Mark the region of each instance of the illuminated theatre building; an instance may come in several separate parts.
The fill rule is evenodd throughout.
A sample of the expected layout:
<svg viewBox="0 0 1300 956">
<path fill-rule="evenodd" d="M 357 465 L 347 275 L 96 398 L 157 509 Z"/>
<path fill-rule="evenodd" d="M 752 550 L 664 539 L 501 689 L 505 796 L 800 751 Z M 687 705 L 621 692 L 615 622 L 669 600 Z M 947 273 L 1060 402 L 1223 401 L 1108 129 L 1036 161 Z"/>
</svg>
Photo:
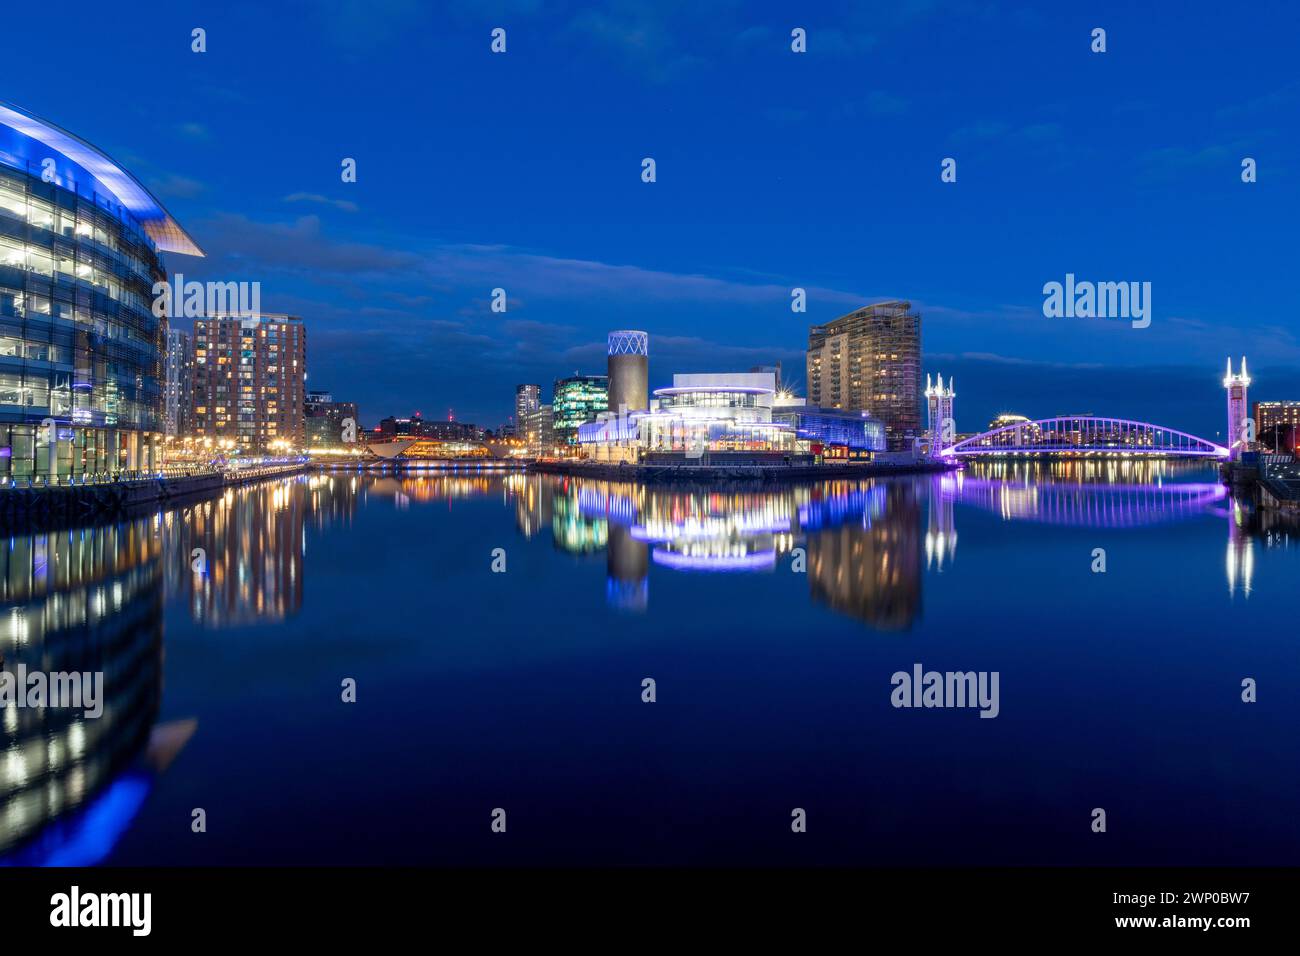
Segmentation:
<svg viewBox="0 0 1300 956">
<path fill-rule="evenodd" d="M 778 390 L 776 374 L 768 370 L 742 373 L 675 374 L 672 386 L 656 389 L 646 411 L 607 412 L 578 428 L 578 439 L 585 457 L 604 462 L 695 463 L 753 463 L 813 460 L 817 458 L 866 458 L 885 447 L 883 424 L 864 413 L 806 406 L 803 400 Z"/>
<path fill-rule="evenodd" d="M 167 322 L 153 314 L 153 285 L 168 278 L 158 254 L 166 251 L 201 257 L 200 248 L 135 177 L 101 151 L 59 127 L 0 102 L 0 477 L 76 476 L 152 469 L 161 463 L 165 377 L 163 364 Z"/>
</svg>

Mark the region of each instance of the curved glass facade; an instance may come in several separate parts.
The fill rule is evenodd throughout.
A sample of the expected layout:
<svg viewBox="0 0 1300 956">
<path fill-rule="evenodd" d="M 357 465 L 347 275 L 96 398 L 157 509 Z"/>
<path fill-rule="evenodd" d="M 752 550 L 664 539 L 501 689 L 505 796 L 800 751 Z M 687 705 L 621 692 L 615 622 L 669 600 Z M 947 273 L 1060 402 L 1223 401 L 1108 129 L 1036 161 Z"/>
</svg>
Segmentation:
<svg viewBox="0 0 1300 956">
<path fill-rule="evenodd" d="M 6 136 L 0 143 L 0 480 L 36 476 L 78 476 L 153 469 L 160 463 L 166 322 L 152 314 L 153 285 L 167 278 L 155 242 L 128 210 L 69 174 L 49 176 L 54 158 L 36 159 L 47 148 L 12 129 L 2 129 Z M 72 168 L 66 157 L 60 157 L 64 168 Z"/>
</svg>

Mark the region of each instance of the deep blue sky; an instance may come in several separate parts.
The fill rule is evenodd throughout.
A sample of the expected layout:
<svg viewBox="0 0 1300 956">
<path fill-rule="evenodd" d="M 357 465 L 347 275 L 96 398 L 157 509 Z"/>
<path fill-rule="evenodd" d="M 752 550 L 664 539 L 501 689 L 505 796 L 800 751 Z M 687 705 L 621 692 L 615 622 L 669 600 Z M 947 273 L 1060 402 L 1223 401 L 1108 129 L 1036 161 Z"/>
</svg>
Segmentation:
<svg viewBox="0 0 1300 956">
<path fill-rule="evenodd" d="M 169 267 L 196 278 L 261 280 L 264 309 L 302 314 L 309 323 L 309 384 L 360 402 L 364 422 L 417 410 L 497 426 L 510 412 L 514 383 L 604 370 L 604 332 L 624 326 L 650 331 L 652 385 L 666 384 L 673 371 L 727 370 L 780 360 L 801 381 L 807 326 L 884 297 L 909 297 L 923 311 L 926 370 L 957 375 L 959 429 L 971 430 L 1002 409 L 1038 416 L 1086 411 L 1127 414 L 1210 435 L 1222 429 L 1221 371 L 1227 354 L 1250 356 L 1257 398 L 1300 398 L 1295 292 L 1300 15 L 1291 3 L 1018 4 L 1008 3 L 759 3 L 634 0 L 597 4 L 524 0 L 363 0 L 105 4 L 71 0 L 57 9 L 18 3 L 6 9 L 6 70 L 0 96 L 63 125 L 114 155 L 151 186 L 209 254 L 206 260 L 169 256 Z M 1153 283 L 1153 324 L 1139 331 L 1120 321 L 1043 318 L 1041 286 L 1070 272 L 1084 279 Z M 808 314 L 790 313 L 789 289 L 809 289 Z M 958 183 L 940 183 L 940 160 L 958 159 Z M 792 27 L 808 29 L 808 53 L 790 52 Z M 340 182 L 342 157 L 358 159 L 358 183 Z M 509 312 L 489 311 L 490 289 L 507 289 Z M 207 29 L 208 53 L 190 52 L 191 28 Z M 508 53 L 492 55 L 489 32 L 506 28 Z M 1107 53 L 1090 53 L 1090 30 L 1107 29 Z M 1258 160 L 1258 183 L 1240 182 L 1244 156 Z M 640 182 L 644 156 L 657 159 L 658 183 Z"/>
</svg>

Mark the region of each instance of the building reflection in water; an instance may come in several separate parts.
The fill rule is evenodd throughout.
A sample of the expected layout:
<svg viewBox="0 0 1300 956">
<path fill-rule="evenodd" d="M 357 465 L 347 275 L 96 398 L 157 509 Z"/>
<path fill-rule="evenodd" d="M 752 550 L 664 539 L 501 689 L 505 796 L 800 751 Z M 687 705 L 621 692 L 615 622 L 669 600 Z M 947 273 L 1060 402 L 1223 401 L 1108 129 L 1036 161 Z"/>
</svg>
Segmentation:
<svg viewBox="0 0 1300 956">
<path fill-rule="evenodd" d="M 610 523 L 607 557 L 607 574 L 606 593 L 607 601 L 611 607 L 641 613 L 647 609 L 649 597 L 648 582 L 648 549 L 645 543 L 636 539 L 629 524 Z"/>
<path fill-rule="evenodd" d="M 881 630 L 903 630 L 911 626 L 920 614 L 922 572 L 919 495 L 924 486 L 921 480 L 907 480 L 870 485 L 861 496 L 861 512 L 855 507 L 843 519 L 808 537 L 808 573 L 813 597 L 837 610 L 851 615 Z M 831 500 L 853 501 L 857 493 L 849 492 Z"/>
<path fill-rule="evenodd" d="M 9 537 L 0 553 L 0 666 L 13 675 L 21 663 L 30 672 L 103 673 L 103 709 L 100 717 L 86 717 L 83 709 L 3 707 L 0 717 L 0 863 L 89 865 L 104 857 L 139 808 L 151 785 L 153 769 L 137 759 L 151 750 L 162 762 L 183 743 L 172 726 L 161 740 L 150 741 L 160 702 L 162 657 L 161 516 L 102 527 Z"/>
<path fill-rule="evenodd" d="M 810 590 L 814 599 L 882 630 L 910 627 L 921 612 L 921 579 L 925 569 L 939 574 L 955 560 L 958 540 L 958 505 L 975 507 L 1009 520 L 1077 527 L 1136 528 L 1211 516 L 1229 516 L 1229 587 L 1249 591 L 1255 539 L 1267 532 L 1270 545 L 1290 541 L 1295 531 L 1261 524 L 1278 519 L 1240 511 L 1214 473 L 1202 463 L 1161 460 L 1092 460 L 971 462 L 964 471 L 879 481 L 834 481 L 752 491 L 655 486 L 536 475 L 512 475 L 504 481 L 520 533 L 530 538 L 549 529 L 556 549 L 575 554 L 607 551 L 607 601 L 621 609 L 644 610 L 648 607 L 650 565 L 683 572 L 770 572 L 786 566 L 795 547 L 806 548 Z"/>
<path fill-rule="evenodd" d="M 514 473 L 503 478 L 503 490 L 514 499 L 516 523 L 519 533 L 527 539 L 533 538 L 543 530 L 551 527 L 552 522 L 551 505 L 554 480 L 547 476 L 532 474 Z"/>
<path fill-rule="evenodd" d="M 381 496 L 402 492 L 412 497 L 420 492 L 416 487 L 401 488 L 391 479 L 382 479 L 367 486 L 368 479 L 348 474 L 338 475 L 322 474 L 294 478 L 226 491 L 223 495 L 166 513 L 163 517 L 163 533 L 174 556 L 165 569 L 169 594 L 181 595 L 195 621 L 214 628 L 270 623 L 287 619 L 301 610 L 304 584 L 305 530 L 310 519 L 313 527 L 350 524 L 362 489 Z M 200 570 L 194 569 L 195 562 L 201 560 Z"/>
<path fill-rule="evenodd" d="M 957 535 L 954 514 L 954 503 L 959 494 L 960 483 L 964 477 L 961 472 L 948 472 L 931 477 L 928 499 L 928 518 L 924 539 L 926 568 L 942 571 L 946 562 L 951 563 L 955 556 L 957 541 Z"/>
<path fill-rule="evenodd" d="M 1229 594 L 1235 596 L 1239 591 L 1244 597 L 1249 598 L 1251 591 L 1254 572 L 1254 542 L 1249 530 L 1249 517 L 1239 502 L 1234 501 L 1229 509 L 1228 536 L 1225 566 Z"/>
<path fill-rule="evenodd" d="M 793 548 L 803 547 L 813 597 L 878 627 L 907 627 L 920 609 L 920 515 L 914 483 L 830 482 L 760 490 L 706 489 L 533 476 L 512 476 L 505 481 L 514 498 L 517 528 L 529 538 L 549 525 L 556 548 L 579 555 L 605 549 L 607 561 L 606 596 L 611 607 L 639 612 L 648 608 L 650 565 L 681 572 L 772 572 L 793 563 Z"/>
</svg>

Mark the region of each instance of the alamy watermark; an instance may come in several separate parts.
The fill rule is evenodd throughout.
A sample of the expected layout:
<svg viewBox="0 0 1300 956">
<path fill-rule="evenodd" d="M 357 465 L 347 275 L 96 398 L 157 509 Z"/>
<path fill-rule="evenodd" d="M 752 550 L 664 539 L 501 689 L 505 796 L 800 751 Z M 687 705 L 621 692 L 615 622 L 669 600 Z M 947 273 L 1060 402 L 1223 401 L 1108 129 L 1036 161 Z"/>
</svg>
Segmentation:
<svg viewBox="0 0 1300 956">
<path fill-rule="evenodd" d="M 86 718 L 99 718 L 103 712 L 103 672 L 54 672 L 28 671 L 25 663 L 19 663 L 14 671 L 0 670 L 0 707 L 33 708 L 59 708 L 82 709 Z"/>
<path fill-rule="evenodd" d="M 1106 282 L 1076 281 L 1074 273 L 1066 273 L 1065 282 L 1048 281 L 1042 288 L 1045 299 L 1042 307 L 1043 315 L 1049 318 L 1109 318 L 1130 319 L 1133 328 L 1148 328 L 1151 323 L 1151 282 Z"/>
<path fill-rule="evenodd" d="M 951 672 L 924 671 L 922 663 L 914 663 L 912 672 L 898 671 L 892 675 L 891 705 L 896 708 L 972 708 L 979 707 L 981 718 L 996 718 L 1000 711 L 999 691 L 1000 671 L 983 671 Z"/>
<path fill-rule="evenodd" d="M 152 894 L 147 892 L 98 893 L 81 891 L 79 886 L 73 885 L 67 893 L 55 893 L 51 898 L 50 926 L 58 928 L 87 927 L 91 928 L 114 927 L 129 928 L 135 937 L 150 936 Z"/>
<path fill-rule="evenodd" d="M 178 272 L 172 281 L 160 281 L 153 284 L 152 291 L 154 298 L 152 310 L 155 317 L 192 318 L 220 315 L 237 315 L 256 317 L 261 315 L 261 293 L 260 282 L 185 281 L 183 274 Z"/>
</svg>

